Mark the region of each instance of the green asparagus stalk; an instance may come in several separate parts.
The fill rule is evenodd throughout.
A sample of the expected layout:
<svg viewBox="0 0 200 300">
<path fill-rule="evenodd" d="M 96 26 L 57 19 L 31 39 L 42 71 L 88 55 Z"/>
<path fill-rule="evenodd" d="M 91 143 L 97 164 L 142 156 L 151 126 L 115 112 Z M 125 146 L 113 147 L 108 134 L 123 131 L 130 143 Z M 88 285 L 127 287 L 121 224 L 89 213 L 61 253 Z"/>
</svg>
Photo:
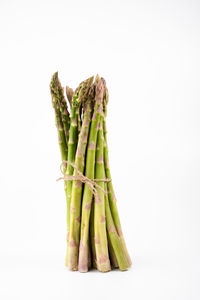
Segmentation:
<svg viewBox="0 0 200 300">
<path fill-rule="evenodd" d="M 68 266 L 70 270 L 77 270 L 78 266 L 78 252 L 79 246 L 80 224 L 80 217 L 81 219 L 80 212 L 81 207 L 82 185 L 82 181 L 73 181 L 71 197 L 71 203 L 70 224 L 69 243 L 69 247 Z M 93 77 L 92 77 L 85 81 L 83 86 L 80 92 L 80 97 L 83 108 L 84 113 L 83 122 L 80 133 L 78 143 L 75 160 L 75 165 L 78 170 L 83 174 L 85 163 L 85 154 L 90 124 L 92 111 L 94 87 L 91 87 L 93 81 Z M 73 176 L 79 175 L 75 168 Z"/>
<path fill-rule="evenodd" d="M 67 159 L 68 151 L 68 147 L 67 145 L 69 128 L 67 127 L 69 126 L 68 122 L 68 118 L 69 112 L 68 114 L 67 106 L 65 106 L 66 103 L 64 98 L 63 89 L 58 78 L 58 72 L 56 72 L 53 76 L 50 85 L 50 89 L 52 97 L 52 104 L 55 112 L 56 128 L 57 126 L 58 136 L 58 141 L 60 149 L 62 162 L 66 160 Z M 64 187 L 66 196 L 67 198 L 66 182 L 64 182 Z M 64 166 L 63 171 L 65 174 L 66 170 L 66 169 L 65 165 Z M 63 108 L 64 105 L 64 110 Z"/>
<path fill-rule="evenodd" d="M 105 204 L 105 195 L 101 189 L 97 188 L 97 194 L 94 198 L 94 228 L 95 242 L 96 258 L 97 269 L 102 272 L 106 272 L 111 270 L 109 257 L 108 252 L 108 246 L 106 228 Z M 96 151 L 96 156 L 95 175 L 95 179 L 105 179 L 104 161 L 103 157 L 104 145 L 104 138 L 103 134 L 102 121 L 100 121 L 100 126 L 98 133 Z M 97 183 L 104 191 L 106 183 L 101 181 Z M 100 116 L 100 120 L 103 118 Z"/>
<path fill-rule="evenodd" d="M 90 130 L 88 143 L 86 157 L 86 161 L 85 176 L 91 179 L 94 179 L 95 171 L 95 155 L 97 136 L 97 130 L 99 125 L 100 117 L 102 113 L 102 105 L 104 89 L 103 82 L 98 75 L 95 80 L 95 102 L 93 115 Z M 88 256 L 89 247 L 88 243 L 89 231 L 89 224 L 91 208 L 93 197 L 93 195 L 87 184 L 85 184 L 84 189 L 82 201 L 82 207 L 81 230 L 80 242 L 79 253 L 79 272 L 87 272 L 88 270 L 87 262 Z"/>
<path fill-rule="evenodd" d="M 68 148 L 68 152 L 67 161 L 70 163 L 74 163 L 75 155 L 77 146 L 78 134 L 77 122 L 78 118 L 77 119 L 78 114 L 77 110 L 78 110 L 80 103 L 79 93 L 81 88 L 81 84 L 76 90 L 73 96 L 71 104 L 70 125 L 69 133 Z M 67 199 L 67 250 L 65 262 L 66 267 L 68 265 L 68 261 L 69 241 L 70 219 L 70 209 L 71 199 L 72 185 L 72 181 L 67 181 L 66 185 Z M 73 174 L 74 169 L 73 169 L 72 165 L 68 164 L 67 166 L 67 170 L 66 174 L 70 176 L 70 175 L 74 175 Z"/>
<path fill-rule="evenodd" d="M 116 230 L 123 248 L 124 254 L 125 252 L 127 263 L 128 261 L 128 267 L 132 266 L 131 265 L 131 260 L 129 255 L 127 249 L 123 235 L 120 221 L 116 203 L 116 198 L 114 192 L 112 181 L 111 181 L 107 183 L 108 189 L 108 196 L 109 204 L 112 216 Z M 104 146 L 104 161 L 106 177 L 111 180 L 111 175 L 110 171 L 108 155 L 107 136 L 106 121 L 105 116 L 106 118 L 107 109 L 108 95 L 108 91 L 106 87 L 106 91 L 104 99 L 104 118 L 103 122 L 104 136 L 104 141 L 105 139 Z M 105 80 L 104 83 L 105 85 Z"/>
<path fill-rule="evenodd" d="M 68 143 L 69 130 L 68 113 L 67 106 L 65 106 L 66 103 L 64 99 L 63 90 L 61 86 L 60 82 L 58 78 L 58 72 L 56 72 L 53 76 L 50 85 L 50 89 L 52 97 L 52 104 L 55 112 L 56 128 L 57 126 L 58 136 L 58 141 L 60 149 L 62 162 L 64 162 L 69 158 L 68 157 L 68 147 L 67 143 Z M 64 181 L 64 188 L 67 202 L 68 202 L 67 183 L 68 182 Z M 63 168 L 63 173 L 66 173 L 66 167 L 65 163 L 64 163 Z M 69 219 L 69 215 L 68 213 L 68 217 Z"/>
</svg>

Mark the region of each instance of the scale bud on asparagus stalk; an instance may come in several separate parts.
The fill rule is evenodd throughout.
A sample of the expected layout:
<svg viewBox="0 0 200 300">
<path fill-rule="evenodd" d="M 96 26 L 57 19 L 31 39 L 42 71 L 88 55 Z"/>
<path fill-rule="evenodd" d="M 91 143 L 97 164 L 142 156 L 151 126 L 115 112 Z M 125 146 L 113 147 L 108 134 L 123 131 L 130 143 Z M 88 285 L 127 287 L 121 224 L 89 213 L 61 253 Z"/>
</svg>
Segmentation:
<svg viewBox="0 0 200 300">
<path fill-rule="evenodd" d="M 50 87 L 55 115 L 62 161 L 67 201 L 67 247 L 66 264 L 70 270 L 78 270 L 81 272 L 87 272 L 90 267 L 92 262 L 93 267 L 102 272 L 108 272 L 113 267 L 119 267 L 120 270 L 126 270 L 130 267 L 131 261 L 125 243 L 123 236 L 115 199 L 108 161 L 108 153 L 106 123 L 105 119 L 107 114 L 108 92 L 106 85 L 105 80 L 97 75 L 94 82 L 92 77 L 82 82 L 74 92 L 67 86 L 66 91 L 67 97 L 71 111 L 69 116 L 66 102 L 60 82 L 56 72 L 51 81 Z"/>
</svg>

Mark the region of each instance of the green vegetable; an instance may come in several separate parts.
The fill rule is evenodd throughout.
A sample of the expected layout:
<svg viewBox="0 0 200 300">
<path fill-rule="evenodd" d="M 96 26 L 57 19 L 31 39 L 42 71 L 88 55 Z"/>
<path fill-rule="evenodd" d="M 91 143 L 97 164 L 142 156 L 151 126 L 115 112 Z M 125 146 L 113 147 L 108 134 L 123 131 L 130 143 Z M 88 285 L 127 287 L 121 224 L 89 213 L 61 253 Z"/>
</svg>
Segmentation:
<svg viewBox="0 0 200 300">
<path fill-rule="evenodd" d="M 67 247 L 66 264 L 70 270 L 78 270 L 81 272 L 87 272 L 91 267 L 96 268 L 102 272 L 110 271 L 111 267 L 126 271 L 131 265 L 131 261 L 127 250 L 122 231 L 116 203 L 108 160 L 108 150 L 107 139 L 106 120 L 108 97 L 108 91 L 106 85 L 105 80 L 97 75 L 94 82 L 92 77 L 82 82 L 74 92 L 71 88 L 67 87 L 66 91 L 68 102 L 68 106 L 64 96 L 64 91 L 58 78 L 58 73 L 55 73 L 51 79 L 50 88 L 55 116 L 59 144 L 63 166 L 66 200 L 67 198 Z M 70 107 L 70 115 L 67 108 Z"/>
</svg>

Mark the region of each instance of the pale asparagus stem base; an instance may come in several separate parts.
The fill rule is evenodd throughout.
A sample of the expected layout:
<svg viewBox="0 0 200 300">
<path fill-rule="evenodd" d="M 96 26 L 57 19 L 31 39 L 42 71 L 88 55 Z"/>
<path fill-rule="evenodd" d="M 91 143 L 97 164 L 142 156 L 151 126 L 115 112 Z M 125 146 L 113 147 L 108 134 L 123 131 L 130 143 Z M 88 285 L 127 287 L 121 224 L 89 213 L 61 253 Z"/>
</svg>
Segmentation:
<svg viewBox="0 0 200 300">
<path fill-rule="evenodd" d="M 95 105 L 91 124 L 87 149 L 86 159 L 86 163 L 85 176 L 91 179 L 94 179 L 95 163 L 95 154 L 96 148 L 97 132 L 99 124 L 100 116 L 102 112 L 102 104 L 104 88 L 101 80 L 98 76 L 95 81 L 96 86 L 95 93 Z M 88 272 L 88 253 L 89 225 L 91 208 L 93 197 L 93 195 L 87 184 L 85 184 L 84 189 L 82 201 L 82 207 L 81 230 L 80 242 L 79 253 L 79 272 Z"/>
<path fill-rule="evenodd" d="M 94 196 L 94 227 L 96 258 L 97 269 L 102 272 L 110 271 L 111 267 L 110 268 L 110 263 L 108 251 L 108 247 L 106 227 L 105 204 L 105 196 L 103 192 L 97 187 L 97 195 Z M 96 154 L 95 175 L 95 179 L 105 179 L 104 162 L 103 156 L 104 146 L 104 140 L 102 124 L 102 117 L 100 117 L 100 127 L 98 131 L 97 143 L 96 150 Z M 98 182 L 98 184 L 104 191 L 105 187 L 105 182 Z"/>
<path fill-rule="evenodd" d="M 116 203 L 116 199 L 113 188 L 112 181 L 107 183 L 108 189 L 108 196 L 109 204 L 112 216 L 116 230 L 121 242 L 123 249 L 124 252 L 126 256 L 126 259 L 130 267 L 132 262 L 131 261 L 125 242 L 123 235 L 120 221 Z M 105 141 L 104 146 L 104 160 L 106 177 L 109 179 L 111 179 L 110 167 L 109 166 L 108 154 L 107 137 L 107 133 L 105 119 L 104 120 L 103 124 L 104 132 L 104 137 Z"/>
<path fill-rule="evenodd" d="M 91 246 L 90 241 L 89 239 L 89 244 L 88 257 L 88 270 L 91 269 L 92 265 L 92 261 L 91 250 Z"/>
</svg>

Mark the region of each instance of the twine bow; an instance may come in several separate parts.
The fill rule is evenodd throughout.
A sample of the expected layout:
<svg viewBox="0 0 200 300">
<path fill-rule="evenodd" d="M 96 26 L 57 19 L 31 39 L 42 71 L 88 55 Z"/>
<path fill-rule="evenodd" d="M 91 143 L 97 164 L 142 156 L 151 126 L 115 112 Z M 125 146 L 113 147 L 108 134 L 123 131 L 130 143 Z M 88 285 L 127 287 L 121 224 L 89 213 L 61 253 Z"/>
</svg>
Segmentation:
<svg viewBox="0 0 200 300">
<path fill-rule="evenodd" d="M 102 191 L 106 196 L 107 192 L 98 184 L 95 182 L 109 182 L 112 180 L 107 178 L 101 179 L 91 179 L 83 175 L 74 164 L 68 161 L 63 161 L 60 166 L 61 173 L 63 174 L 63 177 L 58 178 L 56 181 L 62 180 L 69 181 L 80 181 L 87 184 L 90 190 L 95 196 L 97 198 L 99 197 L 97 188 Z M 76 171 L 78 175 L 68 175 L 64 173 L 63 168 L 64 164 L 66 166 L 67 164 L 71 165 Z"/>
</svg>

